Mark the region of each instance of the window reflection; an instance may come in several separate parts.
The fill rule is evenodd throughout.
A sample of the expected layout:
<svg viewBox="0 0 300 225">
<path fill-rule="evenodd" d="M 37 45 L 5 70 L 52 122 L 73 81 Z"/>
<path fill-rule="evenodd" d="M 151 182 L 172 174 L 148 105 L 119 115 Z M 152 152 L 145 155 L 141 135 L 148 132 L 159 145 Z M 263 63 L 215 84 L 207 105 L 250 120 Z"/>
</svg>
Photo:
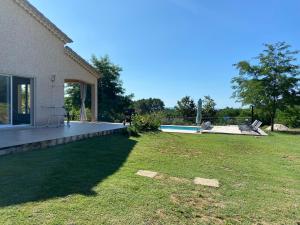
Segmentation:
<svg viewBox="0 0 300 225">
<path fill-rule="evenodd" d="M 10 77 L 6 76 L 0 75 L 0 125 L 4 125 L 12 123 L 11 122 L 11 101 L 10 92 L 11 84 Z"/>
<path fill-rule="evenodd" d="M 18 91 L 18 113 L 21 114 L 30 114 L 30 84 L 19 84 L 17 89 Z"/>
</svg>

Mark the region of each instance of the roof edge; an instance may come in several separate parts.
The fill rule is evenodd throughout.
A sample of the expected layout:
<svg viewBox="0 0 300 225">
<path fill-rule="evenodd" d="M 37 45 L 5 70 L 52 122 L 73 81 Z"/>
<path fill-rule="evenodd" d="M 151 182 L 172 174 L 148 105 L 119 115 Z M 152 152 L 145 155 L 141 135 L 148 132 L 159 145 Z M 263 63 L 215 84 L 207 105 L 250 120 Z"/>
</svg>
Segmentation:
<svg viewBox="0 0 300 225">
<path fill-rule="evenodd" d="M 53 23 L 36 8 L 30 3 L 26 0 L 12 0 L 17 4 L 41 24 L 48 30 L 52 33 L 65 44 L 73 42 L 71 38 L 70 38 Z"/>
<path fill-rule="evenodd" d="M 80 65 L 90 73 L 94 76 L 99 79 L 101 76 L 91 64 L 89 63 L 68 46 L 65 46 L 65 53 L 72 59 Z"/>
</svg>

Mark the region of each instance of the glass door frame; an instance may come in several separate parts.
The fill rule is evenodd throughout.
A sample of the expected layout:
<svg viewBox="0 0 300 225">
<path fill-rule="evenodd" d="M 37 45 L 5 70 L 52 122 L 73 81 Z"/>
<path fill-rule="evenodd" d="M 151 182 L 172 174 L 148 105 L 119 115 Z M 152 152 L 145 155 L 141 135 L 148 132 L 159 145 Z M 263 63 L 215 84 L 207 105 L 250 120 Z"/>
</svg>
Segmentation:
<svg viewBox="0 0 300 225">
<path fill-rule="evenodd" d="M 0 128 L 11 127 L 12 125 L 12 112 L 13 114 L 12 107 L 12 80 L 11 75 L 0 73 L 0 77 L 1 76 L 7 79 L 8 82 L 7 83 L 6 87 L 8 90 L 6 94 L 8 94 L 7 100 L 9 101 L 7 102 L 8 106 L 7 113 L 10 113 L 6 116 L 8 116 L 8 122 L 10 123 L 5 123 L 0 125 Z"/>
<path fill-rule="evenodd" d="M 18 77 L 14 76 L 12 77 L 13 87 L 12 108 L 13 109 L 12 122 L 13 125 L 26 125 L 31 124 L 31 119 L 32 121 L 31 114 L 31 78 Z"/>
<path fill-rule="evenodd" d="M 24 126 L 30 126 L 34 125 L 35 121 L 34 116 L 35 97 L 34 99 L 35 93 L 34 95 L 35 89 L 35 85 L 34 87 L 35 82 L 35 78 L 28 76 L 24 76 L 8 74 L 0 73 L 1 76 L 4 76 L 9 78 L 10 84 L 10 123 L 4 125 L 0 125 L 0 129 L 3 128 L 13 127 Z M 21 78 L 30 79 L 30 123 L 28 124 L 13 125 L 13 104 L 14 100 L 13 86 L 13 81 L 14 77 L 17 78 Z"/>
</svg>

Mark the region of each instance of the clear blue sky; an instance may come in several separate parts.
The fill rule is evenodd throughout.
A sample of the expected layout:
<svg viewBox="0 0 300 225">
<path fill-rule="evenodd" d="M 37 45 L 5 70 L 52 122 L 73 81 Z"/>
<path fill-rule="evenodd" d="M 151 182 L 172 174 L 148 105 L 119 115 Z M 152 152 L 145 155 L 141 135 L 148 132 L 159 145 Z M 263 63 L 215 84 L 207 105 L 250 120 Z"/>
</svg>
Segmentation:
<svg viewBox="0 0 300 225">
<path fill-rule="evenodd" d="M 162 98 L 167 106 L 174 106 L 178 99 L 186 95 L 192 96 L 195 100 L 205 95 L 209 95 L 216 100 L 218 108 L 229 106 L 240 106 L 231 98 L 232 92 L 230 81 L 233 76 L 237 74 L 232 64 L 244 59 L 250 59 L 258 54 L 262 49 L 262 44 L 280 41 L 286 41 L 296 49 L 300 49 L 300 31 L 299 27 L 300 17 L 300 0 L 251 0 L 245 1 L 235 0 L 85 0 L 31 0 L 29 1 L 75 41 L 70 46 L 88 61 L 93 53 L 97 56 L 109 55 L 113 62 L 123 67 L 122 77 L 127 93 L 134 93 L 136 99 L 154 97 Z"/>
</svg>

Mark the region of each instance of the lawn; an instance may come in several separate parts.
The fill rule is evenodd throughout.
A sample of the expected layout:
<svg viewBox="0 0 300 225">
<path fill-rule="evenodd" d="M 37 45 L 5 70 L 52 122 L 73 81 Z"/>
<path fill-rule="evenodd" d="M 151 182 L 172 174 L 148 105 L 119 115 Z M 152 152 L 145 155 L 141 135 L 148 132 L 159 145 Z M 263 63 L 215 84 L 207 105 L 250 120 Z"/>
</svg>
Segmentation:
<svg viewBox="0 0 300 225">
<path fill-rule="evenodd" d="M 121 135 L 94 138 L 45 150 L 35 151 L 0 157 L 0 224 L 66 224 L 70 225 L 81 224 L 295 224 L 300 221 L 300 135 L 272 133 L 269 137 L 257 137 L 208 134 L 198 135 L 157 133 L 131 138 Z M 220 180 L 220 189 L 193 185 L 192 181 L 195 176 L 206 178 L 214 178 Z M 154 179 L 134 175 L 140 169 L 156 171 L 161 174 Z"/>
</svg>

